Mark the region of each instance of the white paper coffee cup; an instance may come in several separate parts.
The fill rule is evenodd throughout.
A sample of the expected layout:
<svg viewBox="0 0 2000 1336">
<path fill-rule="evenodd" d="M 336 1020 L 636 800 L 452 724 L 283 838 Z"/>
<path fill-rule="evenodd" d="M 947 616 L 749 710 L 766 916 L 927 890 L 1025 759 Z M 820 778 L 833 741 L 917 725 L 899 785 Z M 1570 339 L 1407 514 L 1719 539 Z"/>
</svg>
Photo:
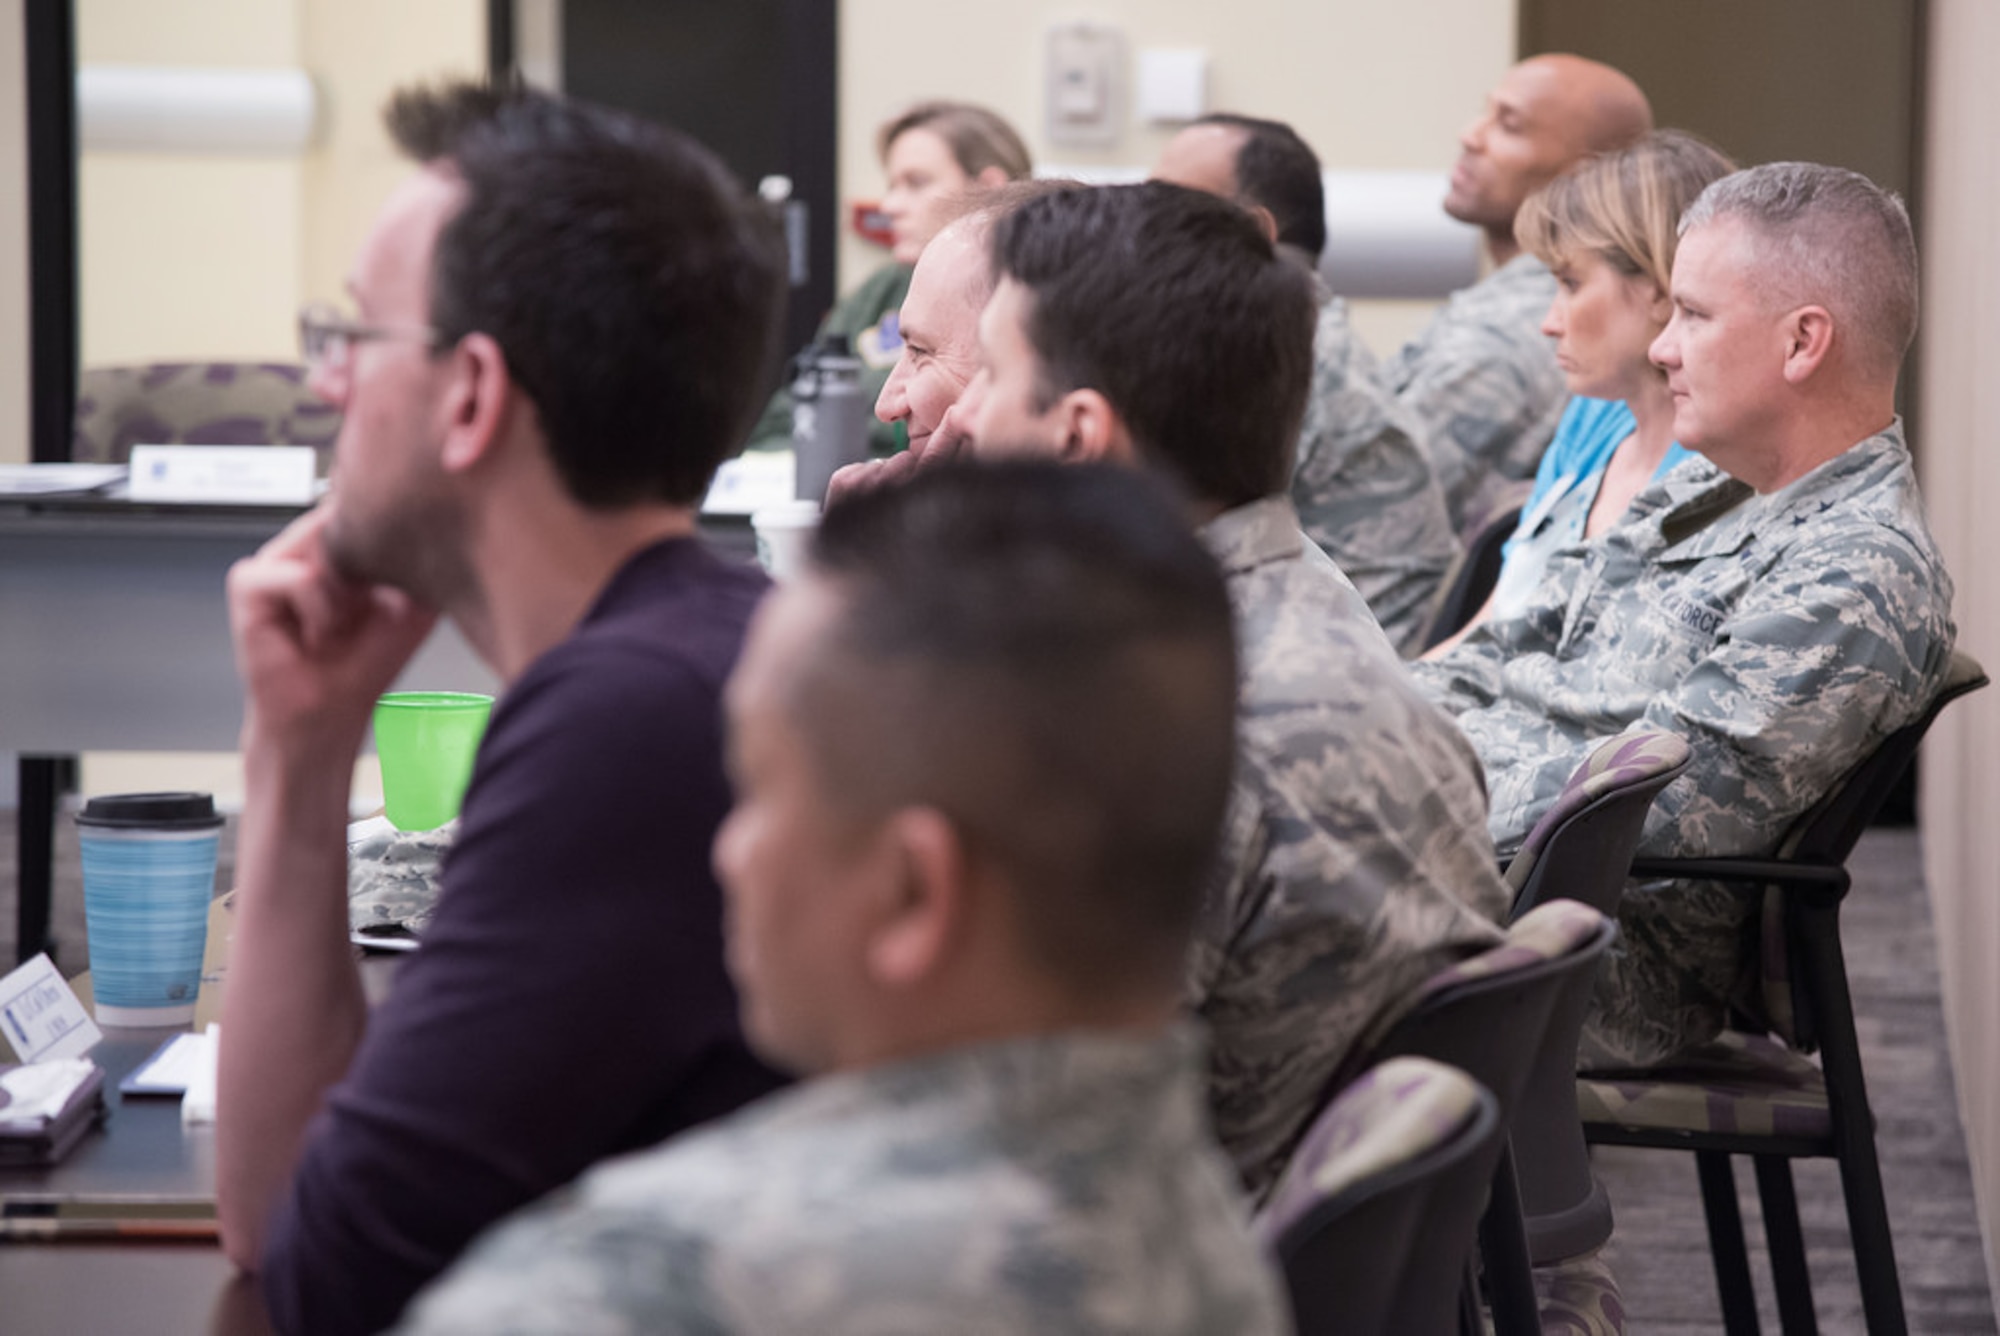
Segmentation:
<svg viewBox="0 0 2000 1336">
<path fill-rule="evenodd" d="M 758 561 L 775 580 L 783 581 L 795 578 L 805 570 L 811 538 L 820 521 L 820 505 L 813 500 L 801 500 L 765 507 L 753 513 L 751 523 L 755 536 Z"/>
</svg>

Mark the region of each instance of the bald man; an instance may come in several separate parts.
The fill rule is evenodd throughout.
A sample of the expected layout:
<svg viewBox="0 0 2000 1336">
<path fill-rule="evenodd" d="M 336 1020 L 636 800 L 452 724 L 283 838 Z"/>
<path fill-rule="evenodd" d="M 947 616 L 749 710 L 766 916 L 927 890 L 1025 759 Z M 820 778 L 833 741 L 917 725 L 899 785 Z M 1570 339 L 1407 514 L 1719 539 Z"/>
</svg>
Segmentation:
<svg viewBox="0 0 2000 1336">
<path fill-rule="evenodd" d="M 1312 388 L 1297 444 L 1289 491 L 1304 531 L 1349 577 L 1397 651 L 1406 657 L 1421 649 L 1435 593 L 1460 551 L 1442 492 L 1416 429 L 1383 383 L 1379 363 L 1354 333 L 1345 305 L 1316 275 L 1327 235 L 1321 166 L 1312 149 L 1284 122 L 1217 113 L 1190 124 L 1168 142 L 1153 177 L 1234 200 L 1257 218 L 1283 255 L 1312 273 L 1320 308 L 1315 329 Z"/>
<path fill-rule="evenodd" d="M 1587 155 L 1624 146 L 1651 128 L 1653 116 L 1644 94 L 1630 78 L 1611 67 L 1570 54 L 1533 56 L 1511 68 L 1489 95 L 1483 112 L 1465 129 L 1443 208 L 1453 217 L 1482 228 L 1493 269 L 1484 280 L 1458 293 L 1384 368 L 1387 384 L 1422 432 L 1455 527 L 1475 527 L 1513 483 L 1531 478 L 1567 401 L 1563 380 L 1540 324 L 1555 294 L 1555 280 L 1543 263 L 1522 252 L 1514 237 L 1515 214 L 1526 196 Z"/>
</svg>

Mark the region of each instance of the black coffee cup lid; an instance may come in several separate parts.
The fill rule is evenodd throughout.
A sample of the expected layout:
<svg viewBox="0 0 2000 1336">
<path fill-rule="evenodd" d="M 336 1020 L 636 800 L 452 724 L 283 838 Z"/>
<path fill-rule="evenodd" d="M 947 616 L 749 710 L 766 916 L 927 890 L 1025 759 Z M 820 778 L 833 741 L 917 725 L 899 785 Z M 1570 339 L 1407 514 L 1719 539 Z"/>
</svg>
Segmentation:
<svg viewBox="0 0 2000 1336">
<path fill-rule="evenodd" d="M 120 828 L 199 829 L 220 827 L 225 821 L 215 812 L 212 794 L 193 792 L 156 792 L 99 796 L 88 800 L 76 819 L 79 825 Z"/>
</svg>

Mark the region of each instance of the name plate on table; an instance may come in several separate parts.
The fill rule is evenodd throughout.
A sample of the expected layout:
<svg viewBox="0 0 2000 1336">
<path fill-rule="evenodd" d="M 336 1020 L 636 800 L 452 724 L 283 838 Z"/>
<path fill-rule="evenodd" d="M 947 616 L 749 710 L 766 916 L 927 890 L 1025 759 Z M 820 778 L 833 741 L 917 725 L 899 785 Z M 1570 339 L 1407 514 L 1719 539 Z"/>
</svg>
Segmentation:
<svg viewBox="0 0 2000 1336">
<path fill-rule="evenodd" d="M 46 1060 L 79 1057 L 100 1042 L 102 1034 L 71 988 L 60 976 L 49 957 L 44 952 L 0 979 L 0 1031 L 21 1062 L 31 1064 Z"/>
<path fill-rule="evenodd" d="M 795 493 L 795 460 L 791 450 L 779 451 L 748 451 L 726 462 L 719 468 L 701 507 L 702 513 L 710 515 L 749 515 L 765 507 L 791 501 Z"/>
<path fill-rule="evenodd" d="M 308 505 L 315 499 L 315 452 L 309 447 L 250 446 L 136 445 L 131 453 L 128 495 L 133 501 L 179 503 Z"/>
</svg>

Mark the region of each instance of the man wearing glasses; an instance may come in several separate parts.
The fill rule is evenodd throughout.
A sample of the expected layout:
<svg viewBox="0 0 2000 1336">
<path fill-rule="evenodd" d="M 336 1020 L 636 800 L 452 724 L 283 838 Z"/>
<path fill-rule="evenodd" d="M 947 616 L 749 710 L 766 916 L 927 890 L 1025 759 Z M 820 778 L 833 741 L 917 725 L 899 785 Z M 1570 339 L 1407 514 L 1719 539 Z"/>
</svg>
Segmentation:
<svg viewBox="0 0 2000 1336">
<path fill-rule="evenodd" d="M 331 498 L 232 572 L 228 592 L 246 705 L 237 921 L 224 1011 L 217 1160 L 224 1245 L 237 1264 L 258 1273 L 278 1327 L 292 1333 L 378 1330 L 484 1226 L 601 1160 L 730 1110 L 780 1082 L 744 1045 L 721 953 L 720 901 L 707 850 L 730 799 L 721 761 L 719 694 L 765 581 L 709 555 L 695 537 L 696 511 L 713 472 L 747 430 L 775 327 L 781 264 L 753 206 L 708 154 L 684 138 L 537 94 L 462 86 L 397 96 L 387 117 L 398 146 L 424 166 L 387 203 L 353 268 L 354 319 L 309 309 L 300 326 L 316 389 L 344 410 Z M 351 767 L 373 705 L 442 613 L 506 684 L 477 761 L 434 918 L 384 1006 L 368 1011 L 346 937 L 344 829 Z"/>
</svg>

